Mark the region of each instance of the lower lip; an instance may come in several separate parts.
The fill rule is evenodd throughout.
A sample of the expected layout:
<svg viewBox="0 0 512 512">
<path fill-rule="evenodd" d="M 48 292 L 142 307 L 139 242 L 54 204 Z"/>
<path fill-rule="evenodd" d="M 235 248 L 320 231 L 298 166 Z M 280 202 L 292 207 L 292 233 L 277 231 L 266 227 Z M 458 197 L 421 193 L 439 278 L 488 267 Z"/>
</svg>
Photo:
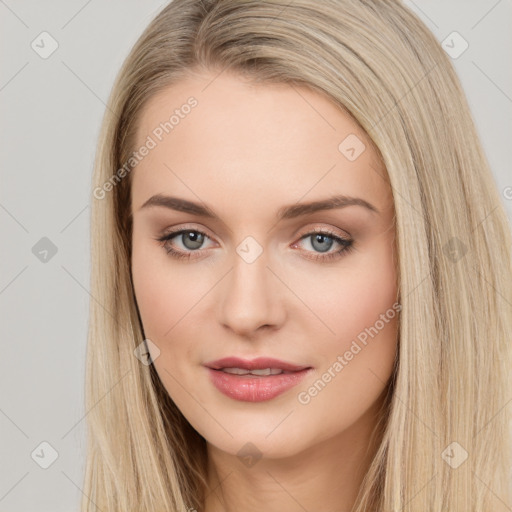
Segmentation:
<svg viewBox="0 0 512 512">
<path fill-rule="evenodd" d="M 272 399 L 292 388 L 305 378 L 311 368 L 305 369 L 297 372 L 266 376 L 240 375 L 229 374 L 219 370 L 208 368 L 211 380 L 213 384 L 220 392 L 233 399 L 241 401 L 254 402 L 260 402 Z"/>
</svg>

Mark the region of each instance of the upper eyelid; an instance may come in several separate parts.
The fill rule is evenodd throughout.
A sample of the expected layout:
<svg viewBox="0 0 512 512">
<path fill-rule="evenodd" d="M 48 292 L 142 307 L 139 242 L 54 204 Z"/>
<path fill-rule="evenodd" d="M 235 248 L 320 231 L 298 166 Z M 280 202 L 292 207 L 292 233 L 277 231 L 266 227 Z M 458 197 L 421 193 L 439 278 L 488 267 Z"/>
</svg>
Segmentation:
<svg viewBox="0 0 512 512">
<path fill-rule="evenodd" d="M 302 237 L 316 231 L 327 232 L 332 232 L 332 234 L 341 238 L 351 238 L 351 235 L 346 231 L 339 228 L 332 227 L 320 226 L 321 223 L 318 223 L 310 228 L 302 230 L 300 235 L 296 235 Z M 169 235 L 176 235 L 181 233 L 184 231 L 194 231 L 199 232 L 207 236 L 211 239 L 215 238 L 214 236 L 210 236 L 208 230 L 202 227 L 198 227 L 195 225 L 184 225 L 177 228 L 171 228 L 163 230 L 162 238 Z"/>
<path fill-rule="evenodd" d="M 174 228 L 167 229 L 162 232 L 161 238 L 168 237 L 173 237 L 188 231 L 192 231 L 200 233 L 205 235 L 213 241 L 214 237 L 210 236 L 206 229 L 194 227 L 184 226 L 179 228 L 174 229 Z"/>
</svg>

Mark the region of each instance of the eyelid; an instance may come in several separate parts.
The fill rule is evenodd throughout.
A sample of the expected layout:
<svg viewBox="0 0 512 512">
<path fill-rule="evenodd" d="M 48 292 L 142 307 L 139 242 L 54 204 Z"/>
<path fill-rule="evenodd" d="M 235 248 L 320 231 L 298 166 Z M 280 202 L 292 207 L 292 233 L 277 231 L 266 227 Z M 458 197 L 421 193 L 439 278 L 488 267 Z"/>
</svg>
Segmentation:
<svg viewBox="0 0 512 512">
<path fill-rule="evenodd" d="M 209 239 L 214 240 L 215 238 L 208 229 L 202 226 L 198 226 L 197 224 L 185 224 L 181 225 L 178 225 L 178 227 L 171 227 L 167 228 L 162 231 L 160 236 L 163 237 L 173 234 L 176 235 L 183 231 L 193 231 L 205 234 Z"/>
<path fill-rule="evenodd" d="M 326 227 L 325 224 L 320 224 L 316 223 L 313 227 L 308 227 L 300 230 L 301 235 L 295 235 L 300 236 L 311 234 L 313 232 L 329 232 L 341 238 L 348 239 L 352 236 L 346 231 L 330 226 Z"/>
<path fill-rule="evenodd" d="M 327 232 L 335 236 L 348 240 L 352 238 L 348 232 L 331 226 L 327 227 L 323 224 L 317 223 L 311 227 L 301 228 L 301 230 L 292 237 L 299 239 L 294 244 L 303 239 L 304 236 L 309 235 L 313 232 Z M 163 237 L 173 234 L 179 234 L 180 232 L 189 230 L 199 232 L 206 235 L 211 240 L 215 240 L 215 237 L 211 235 L 208 229 L 193 223 L 179 225 L 179 227 L 172 227 L 163 230 L 160 236 Z"/>
</svg>

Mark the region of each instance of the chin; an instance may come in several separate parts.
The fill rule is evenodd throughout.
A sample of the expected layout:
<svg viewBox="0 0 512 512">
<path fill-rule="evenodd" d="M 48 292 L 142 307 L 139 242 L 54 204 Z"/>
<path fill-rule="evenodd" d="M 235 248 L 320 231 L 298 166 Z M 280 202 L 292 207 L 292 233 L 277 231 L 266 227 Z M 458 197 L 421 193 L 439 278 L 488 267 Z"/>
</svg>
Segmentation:
<svg viewBox="0 0 512 512">
<path fill-rule="evenodd" d="M 227 434 L 220 436 L 210 436 L 202 434 L 210 445 L 215 449 L 240 458 L 242 463 L 246 457 L 255 459 L 282 459 L 294 456 L 303 451 L 314 444 L 315 435 L 311 438 L 304 433 L 295 432 L 291 435 L 290 430 L 282 425 L 278 426 L 273 433 L 271 429 L 254 427 L 249 429 L 245 423 L 243 426 L 226 425 L 226 428 L 233 433 L 233 438 Z M 235 434 L 235 432 L 243 432 L 243 434 Z"/>
</svg>

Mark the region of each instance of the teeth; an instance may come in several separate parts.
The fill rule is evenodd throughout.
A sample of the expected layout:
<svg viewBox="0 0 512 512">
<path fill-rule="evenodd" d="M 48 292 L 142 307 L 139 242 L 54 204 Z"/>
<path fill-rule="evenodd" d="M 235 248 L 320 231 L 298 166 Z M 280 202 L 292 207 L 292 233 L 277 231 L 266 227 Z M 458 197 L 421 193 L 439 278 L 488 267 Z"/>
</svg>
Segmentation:
<svg viewBox="0 0 512 512">
<path fill-rule="evenodd" d="M 282 373 L 284 372 L 280 369 L 274 369 L 269 368 L 265 369 L 253 370 L 250 372 L 255 375 L 277 375 Z"/>
<path fill-rule="evenodd" d="M 283 370 L 270 368 L 264 369 L 259 369 L 249 370 L 238 368 L 222 368 L 221 371 L 231 374 L 240 375 L 245 375 L 250 374 L 259 376 L 276 375 L 283 373 Z"/>
<path fill-rule="evenodd" d="M 221 371 L 232 374 L 239 375 L 245 375 L 250 373 L 250 371 L 248 370 L 236 368 L 222 368 Z"/>
</svg>

